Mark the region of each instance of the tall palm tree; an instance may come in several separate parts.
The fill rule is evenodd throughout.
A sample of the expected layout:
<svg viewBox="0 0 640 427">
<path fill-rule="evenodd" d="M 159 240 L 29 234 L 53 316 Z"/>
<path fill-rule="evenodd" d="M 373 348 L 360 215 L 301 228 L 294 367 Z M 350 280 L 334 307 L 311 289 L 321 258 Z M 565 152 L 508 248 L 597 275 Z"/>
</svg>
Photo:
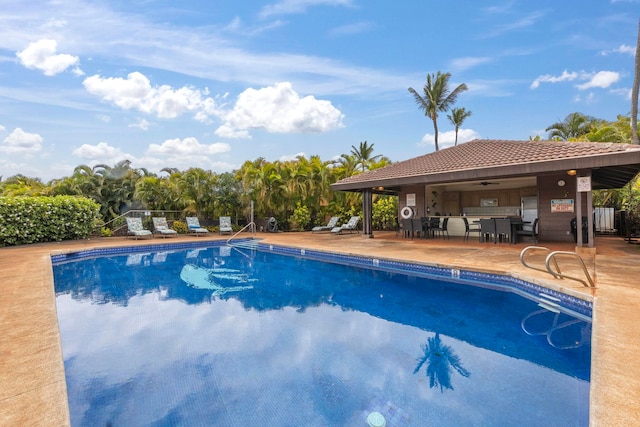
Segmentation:
<svg viewBox="0 0 640 427">
<path fill-rule="evenodd" d="M 458 137 L 458 133 L 459 129 L 465 120 L 472 115 L 472 111 L 468 111 L 463 107 L 461 108 L 454 108 L 451 110 L 451 114 L 447 116 L 449 120 L 455 127 L 455 146 L 457 146 Z"/>
<path fill-rule="evenodd" d="M 548 137 L 550 139 L 557 139 L 565 141 L 582 137 L 591 131 L 593 124 L 593 119 L 579 112 L 575 112 L 566 116 L 566 118 L 561 122 L 554 123 L 546 128 L 545 131 L 549 132 Z"/>
<path fill-rule="evenodd" d="M 423 97 L 412 87 L 408 88 L 409 92 L 414 96 L 414 99 L 419 108 L 433 121 L 435 146 L 435 151 L 439 151 L 438 138 L 438 131 L 437 122 L 438 112 L 447 112 L 456 101 L 459 94 L 468 89 L 465 83 L 459 85 L 451 92 L 449 86 L 450 73 L 441 73 L 439 70 L 436 75 L 428 74 L 426 84 L 423 88 Z"/>
<path fill-rule="evenodd" d="M 358 149 L 352 145 L 351 153 L 357 160 L 360 165 L 362 173 L 363 172 L 368 169 L 371 163 L 376 161 L 381 155 L 372 156 L 374 148 L 374 144 L 368 145 L 367 141 L 360 142 Z"/>
<path fill-rule="evenodd" d="M 639 19 L 638 30 L 638 38 L 636 46 L 635 61 L 634 82 L 632 88 L 632 95 L 631 118 L 632 140 L 632 144 L 640 144 L 640 141 L 638 135 L 637 119 L 638 113 L 638 108 L 640 85 L 640 21 Z"/>
</svg>

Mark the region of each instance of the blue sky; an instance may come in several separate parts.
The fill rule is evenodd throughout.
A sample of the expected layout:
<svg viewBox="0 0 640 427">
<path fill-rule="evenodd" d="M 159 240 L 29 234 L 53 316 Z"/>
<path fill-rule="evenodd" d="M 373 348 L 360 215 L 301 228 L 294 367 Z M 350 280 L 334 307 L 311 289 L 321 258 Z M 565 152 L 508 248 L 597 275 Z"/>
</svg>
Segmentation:
<svg viewBox="0 0 640 427">
<path fill-rule="evenodd" d="M 45 180 L 71 175 L 75 166 L 132 160 L 132 166 L 156 172 L 165 167 L 199 167 L 219 173 L 239 168 L 244 161 L 263 157 L 270 161 L 315 155 L 329 161 L 364 141 L 374 144 L 375 153 L 399 161 L 434 151 L 432 123 L 416 106 L 408 88 L 423 89 L 427 73 L 450 72 L 452 87 L 463 82 L 470 88 L 459 97 L 456 106 L 473 111 L 460 130 L 459 142 L 474 139 L 527 139 L 543 132 L 547 126 L 576 111 L 610 121 L 630 111 L 640 0 L 441 1 L 317 0 L 228 1 L 116 0 L 91 1 L 81 0 L 0 0 L 0 174 L 5 178 L 19 173 Z M 453 127 L 443 113 L 438 120 L 440 148 L 453 144 Z"/>
</svg>

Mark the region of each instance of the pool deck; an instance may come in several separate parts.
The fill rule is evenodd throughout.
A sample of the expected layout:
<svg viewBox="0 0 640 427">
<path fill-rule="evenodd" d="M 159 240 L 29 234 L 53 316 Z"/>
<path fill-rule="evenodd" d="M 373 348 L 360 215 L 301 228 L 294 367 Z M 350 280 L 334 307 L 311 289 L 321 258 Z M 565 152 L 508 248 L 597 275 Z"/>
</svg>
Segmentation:
<svg viewBox="0 0 640 427">
<path fill-rule="evenodd" d="M 511 275 L 585 299 L 594 300 L 590 421 L 591 426 L 624 426 L 637 425 L 640 414 L 640 302 L 640 245 L 626 243 L 622 238 L 611 236 L 598 236 L 595 240 L 597 251 L 580 251 L 588 270 L 596 279 L 597 290 L 587 288 L 577 281 L 553 279 L 549 274 L 526 268 L 519 262 L 520 252 L 527 244 L 521 243 L 516 245 L 481 243 L 474 239 L 465 242 L 461 238 L 441 239 L 404 239 L 394 232 L 376 233 L 374 238 L 366 238 L 361 234 L 332 235 L 328 233 L 260 233 L 256 235 L 263 243 L 422 263 L 445 267 Z M 212 234 L 206 237 L 180 236 L 174 239 L 135 240 L 120 238 L 104 238 L 0 248 L 0 331 L 0 426 L 68 426 L 69 419 L 63 361 L 57 319 L 50 255 L 94 248 L 211 240 L 229 238 Z M 560 264 L 562 271 L 571 275 L 583 277 L 569 257 L 562 257 Z M 527 258 L 531 264 L 543 266 L 546 253 L 535 251 Z M 551 250 L 576 251 L 575 244 L 541 244 Z"/>
</svg>

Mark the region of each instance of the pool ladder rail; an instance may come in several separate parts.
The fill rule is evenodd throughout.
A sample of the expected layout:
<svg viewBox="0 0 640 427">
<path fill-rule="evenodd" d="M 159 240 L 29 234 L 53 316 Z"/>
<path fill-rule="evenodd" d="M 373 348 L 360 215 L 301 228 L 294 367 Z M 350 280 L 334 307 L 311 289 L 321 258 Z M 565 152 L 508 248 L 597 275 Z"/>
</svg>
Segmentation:
<svg viewBox="0 0 640 427">
<path fill-rule="evenodd" d="M 528 246 L 521 251 L 520 260 L 525 267 L 551 274 L 556 278 L 560 279 L 564 279 L 564 278 L 577 281 L 581 283 L 586 287 L 594 289 L 596 288 L 594 281 L 585 265 L 583 260 L 576 252 L 564 251 L 552 251 L 546 247 L 536 246 Z M 556 258 L 559 256 L 568 256 L 577 260 L 587 280 L 577 277 L 575 277 L 562 273 Z M 526 257 L 527 252 L 533 251 L 536 250 L 549 252 L 546 258 L 545 263 L 546 270 L 541 268 L 527 264 L 525 256 Z"/>
<path fill-rule="evenodd" d="M 233 248 L 241 248 L 254 250 L 257 249 L 258 241 L 255 237 L 255 233 L 256 225 L 254 222 L 250 222 L 237 232 L 228 239 L 226 241 L 227 245 L 231 246 Z M 244 239 L 233 243 L 233 239 L 237 237 L 241 233 L 250 228 L 254 236 L 248 239 L 242 238 Z"/>
</svg>

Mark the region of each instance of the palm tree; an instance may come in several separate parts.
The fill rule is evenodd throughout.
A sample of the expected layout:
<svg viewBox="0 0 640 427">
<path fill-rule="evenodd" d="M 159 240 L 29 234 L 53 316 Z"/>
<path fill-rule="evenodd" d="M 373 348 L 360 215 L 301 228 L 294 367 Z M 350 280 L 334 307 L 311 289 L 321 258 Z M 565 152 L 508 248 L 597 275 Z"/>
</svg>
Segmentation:
<svg viewBox="0 0 640 427">
<path fill-rule="evenodd" d="M 472 111 L 468 111 L 463 107 L 461 108 L 454 108 L 451 110 L 451 114 L 447 116 L 449 120 L 455 127 L 455 146 L 457 146 L 458 137 L 458 133 L 459 129 L 465 120 L 472 115 Z"/>
<path fill-rule="evenodd" d="M 583 136 L 590 132 L 593 126 L 594 119 L 575 111 L 574 113 L 570 114 L 561 122 L 554 123 L 546 128 L 545 131 L 549 132 L 548 139 L 557 139 L 567 141 L 572 139 L 574 140 Z"/>
<path fill-rule="evenodd" d="M 634 144 L 640 144 L 640 141 L 638 135 L 637 119 L 638 113 L 638 108 L 640 85 L 640 21 L 639 19 L 638 32 L 638 39 L 636 45 L 635 61 L 634 82 L 632 88 L 632 97 L 631 116 L 632 142 Z"/>
<path fill-rule="evenodd" d="M 468 89 L 465 83 L 459 85 L 451 92 L 449 86 L 450 73 L 442 74 L 439 70 L 436 75 L 428 74 L 426 84 L 423 88 L 423 92 L 424 96 L 422 96 L 413 88 L 408 88 L 409 92 L 413 95 L 416 103 L 421 110 L 433 121 L 434 129 L 435 151 L 439 151 L 438 138 L 438 131 L 437 122 L 438 112 L 447 112 L 456 101 L 459 94 Z"/>
<path fill-rule="evenodd" d="M 414 370 L 414 374 L 420 371 L 423 365 L 427 362 L 427 368 L 426 373 L 430 379 L 430 388 L 439 386 L 442 393 L 444 388 L 454 390 L 451 381 L 451 368 L 464 377 L 469 377 L 470 373 L 461 365 L 460 357 L 456 355 L 451 347 L 446 345 L 442 345 L 439 334 L 437 332 L 433 338 L 428 338 L 427 344 L 422 346 L 424 356 L 418 359 L 418 364 Z"/>
<path fill-rule="evenodd" d="M 372 156 L 374 148 L 373 149 L 374 143 L 369 146 L 367 141 L 360 142 L 358 149 L 352 145 L 351 154 L 356 158 L 358 162 L 361 167 L 361 171 L 363 172 L 368 169 L 370 164 L 382 156 L 380 155 Z"/>
</svg>

